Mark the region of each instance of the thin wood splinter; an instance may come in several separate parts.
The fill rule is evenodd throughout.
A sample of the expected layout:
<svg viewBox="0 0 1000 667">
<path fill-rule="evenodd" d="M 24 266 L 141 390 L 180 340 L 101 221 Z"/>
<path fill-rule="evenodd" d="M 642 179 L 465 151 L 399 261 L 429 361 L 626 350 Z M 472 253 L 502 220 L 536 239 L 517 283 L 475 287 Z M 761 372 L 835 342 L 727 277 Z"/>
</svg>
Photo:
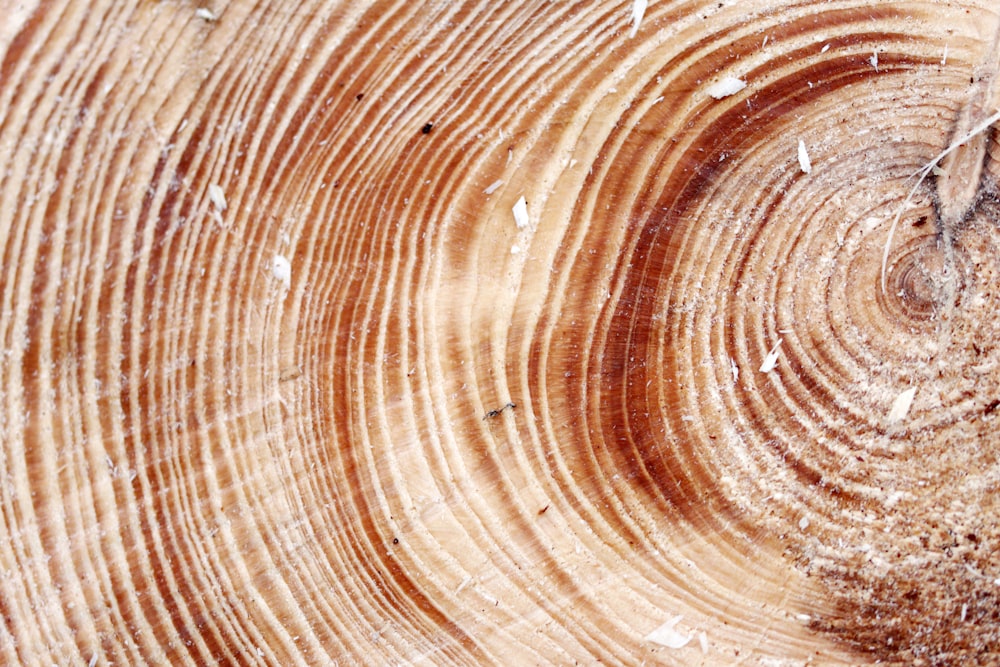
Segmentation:
<svg viewBox="0 0 1000 667">
<path fill-rule="evenodd" d="M 957 116 L 954 135 L 959 135 L 940 153 L 910 177 L 919 176 L 895 215 L 888 233 L 882 259 L 880 280 L 882 292 L 886 292 L 886 277 L 888 260 L 894 234 L 899 222 L 924 180 L 933 172 L 937 178 L 937 208 L 939 223 L 939 242 L 944 250 L 947 269 L 954 265 L 953 230 L 968 214 L 980 197 L 981 179 L 988 156 L 988 140 L 984 135 L 1000 118 L 1000 110 L 996 110 L 1000 81 L 997 76 L 997 65 L 1000 60 L 1000 28 L 998 28 L 983 61 L 976 67 L 970 80 L 969 98 Z M 975 119 L 982 117 L 987 109 L 993 107 L 994 113 L 974 127 Z M 945 161 L 943 173 L 938 171 L 939 164 Z M 954 286 L 949 303 L 954 304 Z"/>
<path fill-rule="evenodd" d="M 951 144 L 944 150 L 927 163 L 917 172 L 911 175 L 911 177 L 919 175 L 918 180 L 911 189 L 898 210 L 890 227 L 883 253 L 880 278 L 882 291 L 886 292 L 886 275 L 888 259 L 892 244 L 893 237 L 898 224 L 920 186 L 926 178 L 940 162 L 940 161 L 975 137 L 986 131 L 995 123 L 1000 120 L 1000 111 L 997 111 L 956 141 Z"/>
</svg>

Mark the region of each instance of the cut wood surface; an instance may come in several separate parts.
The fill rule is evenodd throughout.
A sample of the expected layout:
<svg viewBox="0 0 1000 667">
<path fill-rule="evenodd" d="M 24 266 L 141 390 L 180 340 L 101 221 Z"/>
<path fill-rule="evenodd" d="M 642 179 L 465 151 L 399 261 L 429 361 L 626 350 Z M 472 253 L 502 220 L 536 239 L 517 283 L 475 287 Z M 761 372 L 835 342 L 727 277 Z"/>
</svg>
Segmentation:
<svg viewBox="0 0 1000 667">
<path fill-rule="evenodd" d="M 871 2 L 867 0 L 515 1 L 0 0 L 0 665 L 626 664 L 709 665 L 985 664 L 1000 661 L 1000 344 L 1000 206 L 994 114 L 1000 107 L 1000 16 L 994 0 Z"/>
</svg>

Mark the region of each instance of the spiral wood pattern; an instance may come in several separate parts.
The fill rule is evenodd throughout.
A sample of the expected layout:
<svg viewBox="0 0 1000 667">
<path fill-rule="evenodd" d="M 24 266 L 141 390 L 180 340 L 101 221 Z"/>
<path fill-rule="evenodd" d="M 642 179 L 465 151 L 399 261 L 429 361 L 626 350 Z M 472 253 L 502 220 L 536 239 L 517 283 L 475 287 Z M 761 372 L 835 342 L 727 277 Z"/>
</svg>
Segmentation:
<svg viewBox="0 0 1000 667">
<path fill-rule="evenodd" d="M 978 134 L 919 183 L 912 174 L 995 109 L 999 19 L 994 2 L 815 0 L 652 1 L 636 26 L 631 2 L 226 2 L 4 2 L 0 41 L 0 337 L 0 662 L 7 664 L 812 664 L 978 664 L 1000 659 L 1000 530 L 997 519 L 1000 382 L 996 144 L 991 130 Z M 688 645 L 669 649 L 646 637 L 675 616 Z M 746 87 L 716 96 L 730 76 Z M 512 213 L 523 196 L 527 220 Z"/>
</svg>

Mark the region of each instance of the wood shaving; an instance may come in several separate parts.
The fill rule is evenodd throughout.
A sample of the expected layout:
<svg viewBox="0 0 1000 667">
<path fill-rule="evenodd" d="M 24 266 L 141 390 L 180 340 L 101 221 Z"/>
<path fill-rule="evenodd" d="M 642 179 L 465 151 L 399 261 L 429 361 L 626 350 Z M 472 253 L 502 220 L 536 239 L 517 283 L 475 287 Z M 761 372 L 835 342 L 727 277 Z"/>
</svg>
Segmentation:
<svg viewBox="0 0 1000 667">
<path fill-rule="evenodd" d="M 911 387 L 898 395 L 894 401 L 888 417 L 889 423 L 896 423 L 903 420 L 907 415 L 914 399 L 917 388 Z"/>
<path fill-rule="evenodd" d="M 692 637 L 678 632 L 674 627 L 682 620 L 683 616 L 676 616 L 647 635 L 645 640 L 673 649 L 683 648 L 691 641 Z"/>
<path fill-rule="evenodd" d="M 490 195 L 503 185 L 503 179 L 498 179 L 492 183 L 483 190 L 484 194 Z"/>
<path fill-rule="evenodd" d="M 803 140 L 799 138 L 798 145 L 798 161 L 802 172 L 809 174 L 812 169 L 811 162 L 807 152 L 806 146 Z"/>
<path fill-rule="evenodd" d="M 736 94 L 746 87 L 746 82 L 738 78 L 729 76 L 722 79 L 708 88 L 707 93 L 713 98 L 718 100 Z"/>
<path fill-rule="evenodd" d="M 272 265 L 272 274 L 275 279 L 279 281 L 286 290 L 290 288 L 291 282 L 291 265 L 289 260 L 285 257 L 281 255 L 276 255 L 273 260 Z"/>
<path fill-rule="evenodd" d="M 629 37 L 634 38 L 635 37 L 647 7 L 647 0 L 634 0 L 632 8 L 632 14 L 631 18 L 632 22 L 632 26 Z"/>
<path fill-rule="evenodd" d="M 208 22 L 214 22 L 217 18 L 216 16 L 210 9 L 202 7 L 203 8 L 198 8 L 195 12 L 195 16 Z"/>
<path fill-rule="evenodd" d="M 780 347 L 784 339 L 779 339 L 778 341 L 766 356 L 760 368 L 760 372 L 765 373 L 772 371 L 776 366 L 780 351 Z"/>
<path fill-rule="evenodd" d="M 517 229 L 524 229 L 528 227 L 529 223 L 529 218 L 527 210 L 527 206 L 525 198 L 522 195 L 513 206 L 512 211 Z"/>
<path fill-rule="evenodd" d="M 227 206 L 226 198 L 223 189 L 217 184 L 212 183 L 208 187 L 208 192 L 209 198 L 217 211 L 221 212 L 226 210 Z"/>
</svg>

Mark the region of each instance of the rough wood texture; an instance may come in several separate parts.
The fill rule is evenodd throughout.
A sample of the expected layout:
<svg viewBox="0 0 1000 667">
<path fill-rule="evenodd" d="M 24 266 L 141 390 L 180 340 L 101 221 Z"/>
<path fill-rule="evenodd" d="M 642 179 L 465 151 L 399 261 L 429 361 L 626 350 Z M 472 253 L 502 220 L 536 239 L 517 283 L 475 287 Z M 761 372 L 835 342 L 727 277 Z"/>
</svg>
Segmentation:
<svg viewBox="0 0 1000 667">
<path fill-rule="evenodd" d="M 997 524 L 1000 381 L 996 142 L 990 127 L 956 148 L 920 182 L 913 174 L 998 108 L 998 16 L 994 0 L 909 2 L 752 0 L 652 1 L 634 26 L 632 2 L 427 2 L 107 0 L 3 1 L 0 7 L 0 659 L 3 664 L 737 664 L 976 664 L 1000 660 L 1000 529 Z M 647 635 L 677 616 L 678 649 L 656 644 Z M 747 86 L 718 100 L 708 93 L 728 76 Z M 519 226 L 511 209 L 524 196 L 528 220 Z"/>
</svg>

